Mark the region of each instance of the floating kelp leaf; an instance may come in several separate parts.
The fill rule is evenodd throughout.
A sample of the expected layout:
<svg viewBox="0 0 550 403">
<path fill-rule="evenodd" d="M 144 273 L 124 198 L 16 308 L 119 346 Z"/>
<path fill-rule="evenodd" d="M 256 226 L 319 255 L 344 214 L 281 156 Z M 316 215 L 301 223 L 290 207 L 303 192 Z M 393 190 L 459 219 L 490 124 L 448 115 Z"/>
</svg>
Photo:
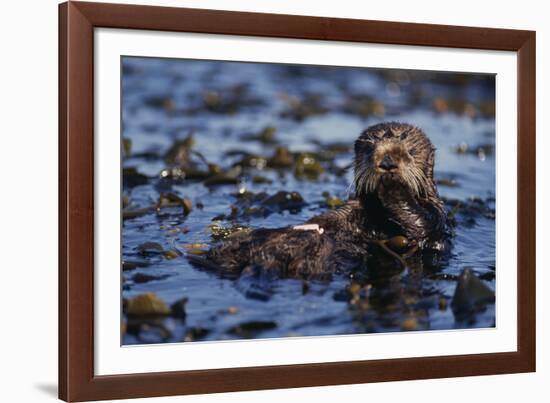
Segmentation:
<svg viewBox="0 0 550 403">
<path fill-rule="evenodd" d="M 182 198 L 178 195 L 172 192 L 164 192 L 160 194 L 159 199 L 156 205 L 157 211 L 163 208 L 178 207 L 182 207 L 184 215 L 188 215 L 192 210 L 192 204 L 191 200 Z"/>
<path fill-rule="evenodd" d="M 173 168 L 168 168 L 164 169 L 160 172 L 159 177 L 162 179 L 167 179 L 176 181 L 180 181 L 186 178 L 186 172 L 183 168 L 179 167 L 171 167 Z"/>
<path fill-rule="evenodd" d="M 477 106 L 469 102 L 463 98 L 447 97 L 449 98 L 441 97 L 435 97 L 432 102 L 432 109 L 437 113 L 445 113 L 450 112 L 461 115 L 465 115 L 473 118 L 477 116 L 478 112 Z"/>
<path fill-rule="evenodd" d="M 294 162 L 294 158 L 292 154 L 287 147 L 277 147 L 273 156 L 267 160 L 267 167 L 278 169 L 283 168 L 288 168 L 292 167 Z"/>
<path fill-rule="evenodd" d="M 162 252 L 162 256 L 167 259 L 170 260 L 177 258 L 179 256 L 180 256 L 178 252 L 174 250 L 167 250 Z"/>
<path fill-rule="evenodd" d="M 281 146 L 276 148 L 272 156 L 268 158 L 257 154 L 251 154 L 245 153 L 243 157 L 233 165 L 234 167 L 251 168 L 262 170 L 266 168 L 279 170 L 293 168 L 296 176 L 301 178 L 314 179 L 318 178 L 324 171 L 321 161 L 327 161 L 332 163 L 336 155 L 333 151 L 324 150 L 317 152 L 305 152 L 293 153 L 286 147 Z"/>
<path fill-rule="evenodd" d="M 126 329 L 128 334 L 134 335 L 142 344 L 147 343 L 156 343 L 167 342 L 172 336 L 170 330 L 164 325 L 165 315 L 148 315 L 144 316 L 130 316 L 128 317 Z"/>
<path fill-rule="evenodd" d="M 191 154 L 192 148 L 194 144 L 194 138 L 192 133 L 185 138 L 181 140 L 176 141 L 167 151 L 164 156 L 164 160 L 169 164 L 176 164 L 182 167 L 191 166 Z"/>
<path fill-rule="evenodd" d="M 348 287 L 342 289 L 337 291 L 333 294 L 333 298 L 335 301 L 344 302 L 349 302 L 352 298 L 353 296 Z"/>
<path fill-rule="evenodd" d="M 124 220 L 131 219 L 143 216 L 154 212 L 155 210 L 155 206 L 148 206 L 150 207 L 138 208 L 132 208 L 124 209 L 122 213 L 123 219 Z"/>
<path fill-rule="evenodd" d="M 160 195 L 159 199 L 156 204 L 149 206 L 141 208 L 129 208 L 122 210 L 123 220 L 125 220 L 143 216 L 151 213 L 158 212 L 163 208 L 177 207 L 181 207 L 184 215 L 188 215 L 192 209 L 192 202 L 188 199 L 182 199 L 174 193 L 169 192 L 165 192 Z"/>
<path fill-rule="evenodd" d="M 460 186 L 458 182 L 454 179 L 450 178 L 439 178 L 441 179 L 436 179 L 436 184 L 442 186 L 453 188 L 459 187 Z"/>
<path fill-rule="evenodd" d="M 238 200 L 231 208 L 231 212 L 228 216 L 218 217 L 221 219 L 228 219 L 233 220 L 238 218 L 265 217 L 273 213 L 280 213 L 287 210 L 294 214 L 298 212 L 307 204 L 298 192 L 294 192 L 280 191 L 275 194 L 271 195 L 265 192 L 255 193 L 246 191 L 241 193 L 233 194 Z"/>
<path fill-rule="evenodd" d="M 163 246 L 156 242 L 145 242 L 141 244 L 137 247 L 138 254 L 139 253 L 145 256 L 156 255 L 160 255 L 164 251 Z"/>
<path fill-rule="evenodd" d="M 147 151 L 138 152 L 134 152 L 129 156 L 132 158 L 136 158 L 148 160 L 152 161 L 153 160 L 158 160 L 162 158 L 161 154 L 158 151 L 154 150 L 145 150 Z"/>
<path fill-rule="evenodd" d="M 206 110 L 208 112 L 220 114 L 234 114 L 244 107 L 259 106 L 264 104 L 263 100 L 256 97 L 251 94 L 249 84 L 245 83 L 240 83 L 226 88 L 205 90 L 201 95 L 202 106 L 188 109 L 188 113 L 194 113 Z"/>
<path fill-rule="evenodd" d="M 134 283 L 146 283 L 148 282 L 161 280 L 165 279 L 169 277 L 169 275 L 153 275 L 145 273 L 137 273 L 132 277 L 132 281 L 134 281 Z"/>
<path fill-rule="evenodd" d="M 122 269 L 125 271 L 129 271 L 134 270 L 138 268 L 145 267 L 149 266 L 149 262 L 144 260 L 126 260 L 126 259 L 122 261 Z"/>
<path fill-rule="evenodd" d="M 305 280 L 303 280 L 302 283 L 302 295 L 304 295 L 308 294 L 311 288 L 311 285 L 309 281 Z"/>
<path fill-rule="evenodd" d="M 173 98 L 169 98 L 165 100 L 163 104 L 163 109 L 167 112 L 174 112 L 176 109 L 176 104 Z"/>
<path fill-rule="evenodd" d="M 266 270 L 260 266 L 247 266 L 241 273 L 236 283 L 236 287 L 246 298 L 264 302 L 266 302 L 270 300 L 274 293 L 274 285 L 275 275 L 271 272 Z M 233 275 L 229 272 L 227 276 L 231 277 Z"/>
<path fill-rule="evenodd" d="M 383 117 L 386 113 L 384 104 L 367 95 L 352 95 L 347 98 L 342 108 L 342 112 L 365 117 L 370 117 L 374 116 L 379 117 Z"/>
<path fill-rule="evenodd" d="M 416 318 L 414 317 L 411 317 L 407 318 L 402 321 L 400 326 L 402 331 L 413 331 L 418 329 L 418 322 Z"/>
<path fill-rule="evenodd" d="M 479 217 L 483 217 L 494 220 L 496 212 L 494 206 L 493 208 L 494 203 L 493 199 L 487 198 L 484 200 L 479 198 L 473 197 L 466 200 L 452 199 L 441 197 L 446 206 L 450 207 L 449 216 L 452 220 L 457 216 L 461 216 L 467 219 L 472 220 L 475 224 L 475 219 Z"/>
<path fill-rule="evenodd" d="M 317 159 L 312 154 L 304 153 L 298 155 L 295 161 L 295 175 L 300 178 L 317 179 L 324 171 L 323 167 Z"/>
<path fill-rule="evenodd" d="M 487 143 L 485 144 L 480 144 L 474 147 L 474 153 L 480 160 L 485 161 L 486 157 L 494 154 L 494 150 L 495 148 L 494 144 Z"/>
<path fill-rule="evenodd" d="M 358 309 L 365 311 L 369 309 L 370 307 L 369 299 L 370 291 L 372 287 L 370 284 L 363 285 L 358 283 L 352 282 L 348 288 L 350 293 L 351 293 L 352 297 L 349 301 L 350 304 L 355 306 Z"/>
<path fill-rule="evenodd" d="M 431 280 L 452 281 L 456 281 L 458 280 L 458 276 L 450 273 L 432 273 L 434 274 L 430 274 L 426 277 Z"/>
<path fill-rule="evenodd" d="M 458 154 L 469 154 L 477 156 L 480 160 L 484 161 L 486 158 L 494 153 L 494 144 L 489 143 L 476 145 L 477 146 L 471 146 L 466 143 L 461 143 L 453 149 Z"/>
<path fill-rule="evenodd" d="M 242 229 L 235 230 L 226 236 L 227 239 L 231 239 L 243 237 L 247 235 L 253 230 L 249 229 L 251 228 L 241 227 Z"/>
<path fill-rule="evenodd" d="M 183 171 L 183 177 L 180 176 L 180 180 L 186 178 L 184 179 L 193 180 L 204 180 L 213 175 L 214 173 L 210 171 L 206 170 L 196 169 L 192 168 L 188 168 L 184 170 Z M 176 176 L 175 179 L 179 179 Z"/>
<path fill-rule="evenodd" d="M 248 154 L 244 156 L 239 161 L 234 164 L 234 166 L 240 166 L 243 168 L 254 168 L 260 170 L 264 169 L 267 165 L 267 158 L 259 155 L 252 154 Z"/>
<path fill-rule="evenodd" d="M 202 96 L 203 98 L 204 103 L 207 108 L 212 110 L 216 110 L 220 109 L 219 107 L 222 103 L 222 99 L 221 95 L 218 91 L 214 91 L 212 90 L 210 91 L 205 91 Z"/>
<path fill-rule="evenodd" d="M 227 218 L 225 214 L 220 214 L 215 216 L 210 220 L 213 221 L 222 221 L 226 219 Z M 235 217 L 237 214 L 237 213 L 235 210 L 234 215 L 232 211 L 232 213 Z M 232 210 L 234 209 L 233 207 Z"/>
<path fill-rule="evenodd" d="M 137 66 L 131 65 L 127 63 L 122 63 L 122 72 L 123 76 L 132 76 L 143 73 L 143 70 Z"/>
<path fill-rule="evenodd" d="M 353 304 L 357 303 L 357 301 L 361 298 L 360 294 L 362 288 L 360 284 L 356 283 L 352 283 L 348 286 L 348 290 L 351 296 L 350 303 Z"/>
<path fill-rule="evenodd" d="M 239 312 L 239 308 L 234 306 L 231 306 L 226 309 L 226 311 L 227 313 L 233 315 L 238 313 Z"/>
<path fill-rule="evenodd" d="M 357 282 L 353 282 L 349 284 L 349 285 L 333 294 L 333 298 L 335 301 L 346 302 L 352 305 L 354 305 L 363 310 L 367 310 L 369 308 L 369 304 L 368 300 L 370 295 L 371 285 L 369 284 L 363 285 Z"/>
<path fill-rule="evenodd" d="M 202 170 L 198 170 L 191 167 L 186 170 L 186 178 L 190 180 L 203 180 L 214 176 L 224 174 L 223 169 L 219 165 L 210 163 L 209 162 L 207 171 Z"/>
<path fill-rule="evenodd" d="M 295 96 L 283 95 L 280 97 L 288 104 L 288 109 L 281 113 L 282 117 L 290 118 L 299 121 L 311 116 L 325 114 L 328 110 L 322 103 L 323 97 L 319 94 L 310 93 L 300 98 Z"/>
<path fill-rule="evenodd" d="M 344 201 L 336 196 L 329 195 L 331 194 L 327 192 L 323 192 L 323 195 L 325 199 L 324 202 L 326 206 L 332 209 L 338 208 L 339 207 L 344 204 Z"/>
<path fill-rule="evenodd" d="M 208 248 L 208 245 L 203 243 L 194 243 L 192 244 L 186 244 L 183 246 L 187 249 L 207 248 Z"/>
<path fill-rule="evenodd" d="M 239 178 L 229 177 L 223 174 L 222 174 L 220 175 L 213 176 L 204 181 L 204 184 L 207 186 L 233 185 L 238 184 L 239 182 Z"/>
<path fill-rule="evenodd" d="M 231 195 L 238 199 L 242 202 L 243 201 L 249 201 L 262 200 L 268 196 L 269 195 L 265 192 L 256 193 L 249 191 L 245 190 L 233 193 Z"/>
<path fill-rule="evenodd" d="M 163 109 L 168 112 L 175 110 L 175 105 L 174 101 L 171 97 L 162 95 L 152 95 L 144 98 L 144 104 L 150 107 L 158 109 Z"/>
<path fill-rule="evenodd" d="M 264 144 L 275 144 L 278 142 L 275 138 L 276 128 L 272 126 L 267 126 L 257 133 L 247 134 L 241 136 L 241 140 L 252 141 L 258 141 Z"/>
<path fill-rule="evenodd" d="M 192 244 L 185 244 L 184 247 L 186 249 L 186 253 L 190 255 L 199 256 L 201 256 L 207 253 L 208 249 L 208 245 L 204 244 L 196 243 Z"/>
<path fill-rule="evenodd" d="M 447 100 L 445 98 L 441 97 L 437 97 L 433 99 L 432 104 L 432 109 L 436 112 L 440 113 L 444 113 L 449 111 L 449 104 Z"/>
<path fill-rule="evenodd" d="M 174 302 L 170 307 L 171 312 L 171 316 L 183 319 L 186 317 L 186 311 L 185 307 L 188 302 L 188 298 L 184 297 Z"/>
<path fill-rule="evenodd" d="M 218 240 L 230 238 L 235 238 L 249 234 L 252 230 L 250 228 L 238 225 L 234 225 L 230 227 L 224 227 L 218 224 L 214 223 L 214 224 L 209 225 L 211 232 L 211 236 L 214 240 Z"/>
<path fill-rule="evenodd" d="M 274 329 L 278 326 L 274 321 L 250 321 L 248 322 L 244 322 L 236 326 L 229 329 L 227 333 L 235 335 L 242 338 L 251 338 L 255 337 L 258 333 Z"/>
<path fill-rule="evenodd" d="M 183 341 L 186 342 L 190 342 L 198 340 L 203 339 L 210 333 L 210 330 L 205 328 L 199 327 L 193 327 L 188 329 L 185 336 Z"/>
<path fill-rule="evenodd" d="M 317 139 L 311 139 L 311 143 L 316 145 L 320 151 L 317 152 L 330 153 L 333 157 L 338 154 L 347 154 L 352 152 L 353 148 L 352 143 L 348 142 L 338 142 L 324 143 Z"/>
<path fill-rule="evenodd" d="M 210 177 L 204 181 L 204 185 L 209 186 L 213 186 L 234 184 L 238 184 L 240 181 L 239 177 L 243 169 L 239 166 L 236 166 L 226 172 L 219 173 Z"/>
<path fill-rule="evenodd" d="M 189 166 L 185 168 L 179 167 L 175 167 L 167 168 L 162 170 L 159 175 L 162 180 L 166 180 L 180 182 L 184 180 L 204 180 L 216 175 L 223 173 L 223 170 L 218 165 L 214 164 L 208 164 L 208 169 L 198 169 L 193 166 Z"/>
<path fill-rule="evenodd" d="M 495 293 L 477 277 L 471 269 L 465 268 L 460 275 L 451 304 L 455 317 L 460 320 L 464 319 L 464 317 L 474 314 L 479 311 L 483 310 L 487 304 L 494 303 L 495 299 Z"/>
<path fill-rule="evenodd" d="M 395 252 L 402 254 L 410 250 L 413 246 L 417 246 L 415 241 L 411 241 L 404 236 L 398 235 L 388 239 L 387 244 L 388 247 Z"/>
<path fill-rule="evenodd" d="M 327 171 L 339 178 L 343 177 L 349 172 L 352 167 L 352 165 L 351 164 L 347 164 L 343 166 L 342 166 L 337 163 L 333 161 L 332 161 L 325 167 Z"/>
<path fill-rule="evenodd" d="M 130 204 L 130 199 L 128 195 L 124 194 L 122 196 L 122 207 L 125 208 L 129 206 Z"/>
<path fill-rule="evenodd" d="M 463 142 L 461 143 L 455 147 L 454 146 L 454 151 L 458 154 L 465 154 L 469 151 L 470 147 L 467 143 Z"/>
<path fill-rule="evenodd" d="M 251 178 L 253 183 L 256 184 L 271 184 L 274 182 L 271 180 L 263 176 L 256 175 Z"/>
<path fill-rule="evenodd" d="M 490 272 L 481 273 L 477 273 L 478 278 L 482 280 L 488 281 L 492 281 L 495 280 L 496 276 L 494 271 L 488 271 Z"/>
<path fill-rule="evenodd" d="M 146 184 L 148 183 L 149 178 L 145 175 L 139 172 L 136 167 L 126 167 L 122 169 L 123 185 L 125 187 L 133 187 Z"/>
<path fill-rule="evenodd" d="M 480 116 L 490 118 L 495 116 L 495 101 L 484 101 L 477 103 L 469 102 L 463 98 L 457 98 L 451 97 L 447 98 L 441 97 L 435 97 L 432 102 L 432 107 L 435 112 L 439 113 L 452 112 L 461 115 L 465 115 L 471 118 L 475 118 Z"/>
<path fill-rule="evenodd" d="M 224 172 L 222 168 L 219 165 L 210 163 L 209 165 L 208 163 L 208 173 L 210 176 L 220 174 Z M 240 170 L 239 170 L 234 171 L 240 173 Z"/>
<path fill-rule="evenodd" d="M 184 211 L 184 215 L 188 215 L 192 210 L 192 203 L 190 199 L 183 199 L 182 202 L 183 209 Z"/>
<path fill-rule="evenodd" d="M 261 207 L 257 206 L 259 207 L 250 207 L 244 208 L 240 214 L 243 217 L 267 217 L 271 212 L 271 210 Z"/>
<path fill-rule="evenodd" d="M 132 140 L 128 138 L 124 137 L 122 139 L 122 145 L 123 157 L 125 158 L 129 156 L 131 152 L 132 142 Z"/>
<path fill-rule="evenodd" d="M 369 250 L 370 252 L 369 263 L 372 268 L 372 274 L 376 273 L 377 276 L 381 278 L 394 275 L 407 268 L 407 259 L 411 258 L 418 250 L 418 243 L 414 240 L 410 240 L 403 236 L 399 235 L 385 240 L 371 240 Z"/>
<path fill-rule="evenodd" d="M 171 192 L 164 192 L 159 195 L 159 198 L 156 205 L 157 209 L 175 207 L 179 207 L 181 206 L 183 201 L 181 197 L 175 193 Z"/>
<path fill-rule="evenodd" d="M 495 101 L 484 101 L 479 104 L 478 107 L 479 112 L 485 117 L 489 117 L 490 118 L 495 116 L 496 110 L 496 106 Z"/>
<path fill-rule="evenodd" d="M 190 255 L 199 256 L 205 255 L 207 252 L 208 251 L 204 249 L 194 248 L 191 248 L 187 249 L 186 253 Z"/>
<path fill-rule="evenodd" d="M 131 316 L 145 317 L 148 316 L 166 316 L 170 314 L 170 309 L 155 293 L 150 292 L 128 299 L 126 306 L 126 315 Z"/>
<path fill-rule="evenodd" d="M 267 198 L 262 201 L 262 205 L 267 206 L 276 207 L 280 210 L 294 210 L 302 208 L 306 204 L 303 198 L 299 192 L 294 192 L 280 191 L 275 194 Z"/>
</svg>

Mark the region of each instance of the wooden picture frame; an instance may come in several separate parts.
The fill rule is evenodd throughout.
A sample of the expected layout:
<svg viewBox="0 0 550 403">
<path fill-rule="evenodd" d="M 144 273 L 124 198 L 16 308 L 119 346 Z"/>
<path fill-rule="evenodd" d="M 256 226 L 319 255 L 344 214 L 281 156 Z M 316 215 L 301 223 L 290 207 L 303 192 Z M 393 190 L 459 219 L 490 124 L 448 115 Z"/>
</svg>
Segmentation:
<svg viewBox="0 0 550 403">
<path fill-rule="evenodd" d="M 528 372 L 535 370 L 535 32 L 527 31 L 298 16 L 143 6 L 70 2 L 59 5 L 59 398 L 68 401 L 76 401 L 222 392 L 465 376 Z M 94 375 L 94 115 L 94 29 L 98 27 L 305 39 L 511 51 L 517 52 L 518 64 L 517 144 L 518 154 L 518 205 L 517 330 L 518 352 L 325 363 L 105 376 Z"/>
</svg>

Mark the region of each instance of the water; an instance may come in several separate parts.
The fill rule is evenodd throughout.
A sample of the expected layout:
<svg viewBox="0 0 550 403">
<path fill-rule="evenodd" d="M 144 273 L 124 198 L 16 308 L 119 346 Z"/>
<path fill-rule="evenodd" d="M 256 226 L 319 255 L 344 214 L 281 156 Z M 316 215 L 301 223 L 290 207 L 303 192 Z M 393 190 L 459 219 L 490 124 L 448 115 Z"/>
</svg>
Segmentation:
<svg viewBox="0 0 550 403">
<path fill-rule="evenodd" d="M 133 167 L 150 178 L 146 183 L 122 189 L 133 207 L 148 207 L 158 200 L 160 191 L 168 190 L 192 201 L 194 207 L 188 216 L 183 215 L 180 207 L 166 208 L 123 221 L 122 260 L 148 263 L 143 267 L 123 271 L 122 298 L 127 299 L 152 291 L 168 304 L 187 297 L 186 319 L 122 319 L 128 326 L 122 344 L 231 339 L 245 337 L 282 337 L 495 326 L 495 304 L 486 305 L 480 312 L 463 317 L 456 316 L 450 306 L 460 273 L 467 267 L 472 268 L 490 288 L 495 289 L 495 162 L 494 77 L 482 76 L 341 68 L 135 58 L 125 58 L 123 62 L 122 89 L 123 137 L 131 141 L 131 152 L 123 161 L 124 168 Z M 137 248 L 145 242 L 157 242 L 166 250 L 184 250 L 187 244 L 212 245 L 210 227 L 213 217 L 229 213 L 239 191 L 275 193 L 280 190 L 299 192 L 308 204 L 299 211 L 276 212 L 265 217 L 242 217 L 237 222 L 250 228 L 273 228 L 301 223 L 326 209 L 323 192 L 345 199 L 349 196 L 352 171 L 339 175 L 328 169 L 315 180 L 298 179 L 291 168 L 282 174 L 271 170 L 247 173 L 239 184 L 208 187 L 200 181 L 183 180 L 168 186 L 159 184 L 159 172 L 168 166 L 162 157 L 174 142 L 194 133 L 194 148 L 208 161 L 227 169 L 241 157 L 230 152 L 236 150 L 270 156 L 277 146 L 284 145 L 292 151 L 319 151 L 326 144 L 337 142 L 351 145 L 364 128 L 385 120 L 406 122 L 423 128 L 437 148 L 435 170 L 441 196 L 447 200 L 447 208 L 455 211 L 456 226 L 453 250 L 448 259 L 423 273 L 397 273 L 389 278 L 362 282 L 357 301 L 339 297 L 354 280 L 340 274 L 329 282 L 308 282 L 293 279 L 275 280 L 224 279 L 192 267 L 185 257 L 141 256 Z M 259 132 L 267 126 L 275 127 L 276 146 L 241 138 L 244 134 Z M 352 152 L 336 154 L 331 163 L 338 168 L 346 168 L 351 162 Z M 308 98 L 306 105 L 321 105 L 316 110 L 301 110 L 295 100 Z M 250 287 L 258 287 L 267 298 L 249 298 Z M 260 174 L 273 183 L 253 183 L 251 176 Z M 363 103 L 353 103 L 351 96 L 372 96 Z M 143 282 L 136 281 L 138 273 L 156 277 Z M 223 100 L 228 94 L 235 96 L 226 105 Z M 230 226 L 231 222 L 221 220 L 219 225 Z"/>
</svg>

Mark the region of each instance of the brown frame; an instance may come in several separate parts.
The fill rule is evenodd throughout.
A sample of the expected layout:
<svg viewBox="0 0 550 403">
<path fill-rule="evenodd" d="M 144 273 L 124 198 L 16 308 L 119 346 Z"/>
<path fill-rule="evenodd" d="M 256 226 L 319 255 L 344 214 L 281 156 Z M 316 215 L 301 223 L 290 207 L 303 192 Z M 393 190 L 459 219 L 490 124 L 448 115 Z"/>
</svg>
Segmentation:
<svg viewBox="0 0 550 403">
<path fill-rule="evenodd" d="M 535 57 L 535 32 L 527 31 L 388 22 L 176 8 L 72 2 L 59 5 L 59 398 L 68 401 L 77 401 L 283 388 L 510 373 L 535 372 Z M 93 296 L 94 206 L 93 87 L 94 44 L 93 33 L 95 27 L 101 27 L 310 39 L 514 51 L 518 54 L 518 308 L 518 352 L 309 364 L 103 376 L 94 376 Z"/>
</svg>

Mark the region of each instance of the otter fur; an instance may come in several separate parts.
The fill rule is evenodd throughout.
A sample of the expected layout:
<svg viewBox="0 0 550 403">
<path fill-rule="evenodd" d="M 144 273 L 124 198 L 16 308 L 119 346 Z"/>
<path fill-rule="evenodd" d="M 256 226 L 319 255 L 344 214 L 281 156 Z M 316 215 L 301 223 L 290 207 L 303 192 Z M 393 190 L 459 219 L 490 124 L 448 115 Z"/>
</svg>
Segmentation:
<svg viewBox="0 0 550 403">
<path fill-rule="evenodd" d="M 348 270 L 361 264 L 372 251 L 376 243 L 398 236 L 403 237 L 413 244 L 417 253 L 442 253 L 449 244 L 450 234 L 447 216 L 434 181 L 433 175 L 435 148 L 421 129 L 407 124 L 391 122 L 374 125 L 364 130 L 354 144 L 354 175 L 355 197 L 336 209 L 312 218 L 303 225 L 274 229 L 257 229 L 242 237 L 226 240 L 210 249 L 200 262 L 192 258 L 195 263 L 229 277 L 238 277 L 243 271 L 261 269 L 280 277 L 328 279 L 333 273 Z"/>
</svg>

